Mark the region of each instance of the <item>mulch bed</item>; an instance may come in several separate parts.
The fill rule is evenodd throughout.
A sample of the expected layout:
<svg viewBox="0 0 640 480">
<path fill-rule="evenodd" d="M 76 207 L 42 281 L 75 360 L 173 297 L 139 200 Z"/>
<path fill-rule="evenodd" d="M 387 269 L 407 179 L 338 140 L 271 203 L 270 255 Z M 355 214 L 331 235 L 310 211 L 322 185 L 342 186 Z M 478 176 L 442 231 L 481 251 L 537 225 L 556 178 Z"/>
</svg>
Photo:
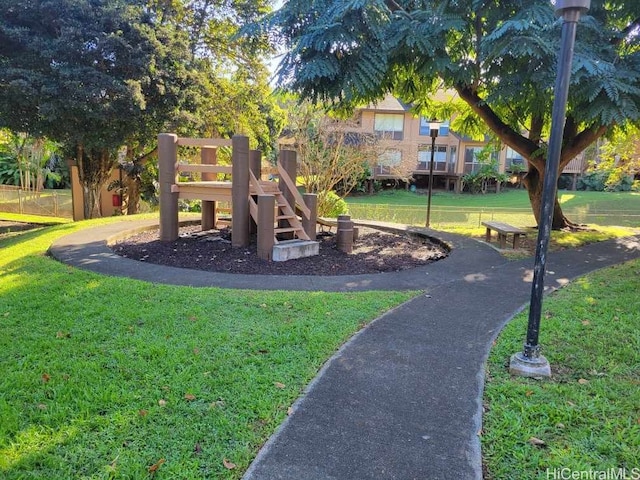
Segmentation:
<svg viewBox="0 0 640 480">
<path fill-rule="evenodd" d="M 248 248 L 232 248 L 230 228 L 202 232 L 199 225 L 180 227 L 180 238 L 174 242 L 160 242 L 157 229 L 146 231 L 119 241 L 111 246 L 114 252 L 122 256 L 139 261 L 170 266 L 224 273 L 279 275 L 349 275 L 399 271 L 431 263 L 447 256 L 447 249 L 424 238 L 401 234 L 394 234 L 360 226 L 358 239 L 351 255 L 337 250 L 335 235 L 325 232 L 319 233 L 320 249 L 319 256 L 290 260 L 283 262 L 269 262 L 257 258 L 255 238 Z"/>
</svg>

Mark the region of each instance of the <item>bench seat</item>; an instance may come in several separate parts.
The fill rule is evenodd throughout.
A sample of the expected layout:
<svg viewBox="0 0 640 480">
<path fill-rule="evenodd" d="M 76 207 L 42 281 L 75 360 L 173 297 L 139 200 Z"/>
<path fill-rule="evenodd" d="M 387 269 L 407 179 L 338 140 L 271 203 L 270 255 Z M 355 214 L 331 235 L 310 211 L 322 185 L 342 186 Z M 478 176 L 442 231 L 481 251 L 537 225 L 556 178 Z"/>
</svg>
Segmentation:
<svg viewBox="0 0 640 480">
<path fill-rule="evenodd" d="M 526 232 L 519 228 L 502 222 L 488 221 L 482 223 L 486 228 L 486 233 L 485 238 L 487 243 L 490 243 L 491 239 L 491 231 L 494 230 L 497 232 L 499 245 L 503 250 L 506 246 L 507 235 L 513 235 L 513 248 L 516 249 L 520 238 L 526 236 Z"/>
</svg>

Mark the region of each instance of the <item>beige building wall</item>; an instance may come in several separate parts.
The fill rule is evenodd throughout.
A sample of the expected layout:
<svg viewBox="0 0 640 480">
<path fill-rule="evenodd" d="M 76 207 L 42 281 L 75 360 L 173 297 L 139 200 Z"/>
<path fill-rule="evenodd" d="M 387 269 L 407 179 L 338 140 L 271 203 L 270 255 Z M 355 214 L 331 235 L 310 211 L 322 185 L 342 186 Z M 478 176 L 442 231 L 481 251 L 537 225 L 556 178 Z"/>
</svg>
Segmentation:
<svg viewBox="0 0 640 480">
<path fill-rule="evenodd" d="M 79 180 L 78 168 L 74 161 L 69 164 L 70 169 L 72 197 L 73 215 L 74 221 L 84 220 L 84 200 L 82 186 Z M 100 208 L 102 217 L 113 216 L 116 212 L 120 213 L 120 207 L 113 204 L 115 203 L 114 197 L 115 193 L 107 188 L 111 182 L 120 178 L 119 173 L 119 169 L 115 168 L 111 173 L 111 176 L 103 186 L 100 193 Z"/>
<path fill-rule="evenodd" d="M 392 96 L 387 96 L 381 101 L 358 110 L 353 120 L 348 123 L 347 130 L 365 134 L 376 134 L 376 115 L 403 115 L 403 130 L 401 138 L 395 139 L 385 137 L 379 138 L 379 144 L 383 152 L 399 151 L 401 156 L 400 163 L 391 167 L 384 164 L 387 160 L 371 159 L 371 167 L 376 179 L 412 179 L 416 182 L 429 177 L 429 161 L 420 162 L 419 151 L 424 150 L 423 160 L 430 160 L 431 137 L 427 132 L 420 134 L 420 117 L 414 115 L 409 111 L 409 107 Z M 486 146 L 486 142 L 472 140 L 449 130 L 448 135 L 440 135 L 435 139 L 436 154 L 444 155 L 441 150 L 446 149 L 446 166 L 436 160 L 434 171 L 434 182 L 441 187 L 456 191 L 461 191 L 461 177 L 479 166 L 464 162 L 467 149 L 480 149 Z M 514 152 L 505 146 L 496 153 L 500 173 L 511 171 L 507 159 L 508 152 L 513 156 Z M 584 168 L 583 158 L 577 158 L 568 165 L 562 173 L 582 174 Z M 446 100 L 446 92 L 442 92 L 440 100 Z M 526 170 L 526 162 L 522 163 Z"/>
</svg>

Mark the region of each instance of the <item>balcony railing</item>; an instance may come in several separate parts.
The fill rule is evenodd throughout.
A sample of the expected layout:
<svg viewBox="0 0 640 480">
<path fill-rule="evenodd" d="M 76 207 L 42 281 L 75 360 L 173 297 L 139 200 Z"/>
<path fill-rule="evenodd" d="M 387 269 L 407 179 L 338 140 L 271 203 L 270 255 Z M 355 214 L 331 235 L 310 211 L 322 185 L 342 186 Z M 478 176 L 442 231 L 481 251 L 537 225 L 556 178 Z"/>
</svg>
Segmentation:
<svg viewBox="0 0 640 480">
<path fill-rule="evenodd" d="M 395 167 L 381 165 L 377 165 L 374 169 L 374 176 L 386 176 L 393 175 L 397 173 L 396 169 L 393 168 Z"/>
<path fill-rule="evenodd" d="M 403 140 L 404 136 L 402 131 L 381 131 L 377 130 L 376 129 L 375 134 L 378 139 L 387 140 Z"/>
<path fill-rule="evenodd" d="M 480 163 L 465 163 L 464 166 L 464 174 L 473 173 L 477 172 L 483 165 Z"/>
<path fill-rule="evenodd" d="M 434 161 L 433 168 L 434 172 L 447 172 L 447 161 Z M 416 166 L 416 171 L 429 171 L 429 161 L 419 161 Z"/>
<path fill-rule="evenodd" d="M 506 158 L 505 165 L 505 171 L 509 172 L 510 171 L 527 171 L 527 165 L 523 158 Z"/>
<path fill-rule="evenodd" d="M 584 156 L 580 155 L 570 161 L 567 165 L 563 170 L 563 173 L 583 173 L 585 169 L 585 163 Z"/>
</svg>

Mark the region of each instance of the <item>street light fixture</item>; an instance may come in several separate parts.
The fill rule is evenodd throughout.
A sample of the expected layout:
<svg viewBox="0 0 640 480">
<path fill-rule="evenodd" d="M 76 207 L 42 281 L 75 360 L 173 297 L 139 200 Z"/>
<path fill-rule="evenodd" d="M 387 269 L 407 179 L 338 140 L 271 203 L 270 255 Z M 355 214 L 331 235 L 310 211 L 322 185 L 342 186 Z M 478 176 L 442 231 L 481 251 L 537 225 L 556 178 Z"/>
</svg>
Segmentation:
<svg viewBox="0 0 640 480">
<path fill-rule="evenodd" d="M 430 227 L 431 199 L 432 195 L 433 183 L 433 168 L 434 164 L 435 144 L 436 139 L 438 135 L 441 122 L 434 119 L 429 122 L 429 127 L 430 135 L 432 140 L 431 147 L 431 152 L 429 168 L 428 198 L 427 206 L 426 223 L 426 228 Z"/>
<path fill-rule="evenodd" d="M 544 277 L 548 246 L 552 224 L 554 205 L 557 189 L 558 171 L 561 153 L 573 54 L 577 24 L 581 15 L 590 9 L 590 0 L 555 0 L 555 14 L 563 18 L 560 55 L 558 62 L 558 71 L 555 85 L 551 129 L 543 187 L 542 202 L 538 232 L 526 341 L 523 351 L 515 354 L 511 358 L 509 371 L 513 374 L 530 377 L 547 377 L 551 375 L 550 366 L 545 357 L 540 354 L 540 346 L 538 342 L 544 284 Z"/>
</svg>

